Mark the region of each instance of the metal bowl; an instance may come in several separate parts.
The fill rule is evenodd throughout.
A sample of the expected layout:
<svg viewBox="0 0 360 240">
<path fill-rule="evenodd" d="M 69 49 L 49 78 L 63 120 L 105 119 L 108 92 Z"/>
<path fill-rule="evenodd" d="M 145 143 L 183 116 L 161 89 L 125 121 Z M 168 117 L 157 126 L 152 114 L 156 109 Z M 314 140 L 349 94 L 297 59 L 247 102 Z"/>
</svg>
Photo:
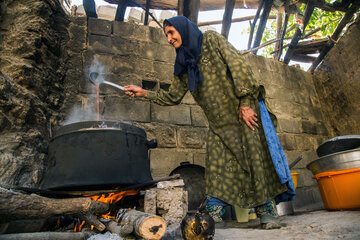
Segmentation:
<svg viewBox="0 0 360 240">
<path fill-rule="evenodd" d="M 356 168 L 360 168 L 360 148 L 339 152 L 321 157 L 309 163 L 306 167 L 315 175 L 322 172 L 329 171 L 340 170 L 344 170 Z"/>
<path fill-rule="evenodd" d="M 328 140 L 321 144 L 317 149 L 317 153 L 318 157 L 322 157 L 331 154 L 335 153 L 354 149 L 360 147 L 360 135 L 346 135 L 344 136 L 339 136 Z"/>
</svg>

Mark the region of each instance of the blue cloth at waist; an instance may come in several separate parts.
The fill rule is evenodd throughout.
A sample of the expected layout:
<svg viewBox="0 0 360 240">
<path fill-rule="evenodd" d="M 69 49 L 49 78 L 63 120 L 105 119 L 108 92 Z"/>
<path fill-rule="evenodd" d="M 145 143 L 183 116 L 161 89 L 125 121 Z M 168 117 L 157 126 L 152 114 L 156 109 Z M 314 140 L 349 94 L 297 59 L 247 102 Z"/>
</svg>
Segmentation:
<svg viewBox="0 0 360 240">
<path fill-rule="evenodd" d="M 288 201 L 293 201 L 295 198 L 295 188 L 285 154 L 279 140 L 275 129 L 269 113 L 267 109 L 263 100 L 259 100 L 260 110 L 260 116 L 268 147 L 275 169 L 282 185 L 286 184 L 287 188 L 287 191 L 275 197 L 275 200 L 277 204 L 281 202 Z"/>
</svg>

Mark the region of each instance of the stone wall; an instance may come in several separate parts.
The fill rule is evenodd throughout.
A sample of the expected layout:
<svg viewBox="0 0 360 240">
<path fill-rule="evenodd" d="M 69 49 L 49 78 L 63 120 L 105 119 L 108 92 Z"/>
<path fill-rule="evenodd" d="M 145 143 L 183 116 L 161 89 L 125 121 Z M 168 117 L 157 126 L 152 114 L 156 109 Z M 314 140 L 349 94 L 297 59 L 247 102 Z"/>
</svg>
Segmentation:
<svg viewBox="0 0 360 240">
<path fill-rule="evenodd" d="M 64 106 L 63 113 L 68 117 L 75 105 L 76 112 L 80 115 L 78 120 L 84 120 L 91 115 L 95 121 L 94 114 L 86 114 L 82 117 L 80 113 L 95 111 L 95 88 L 88 80 L 89 68 L 101 70 L 106 80 L 122 85 L 134 84 L 153 90 L 160 88 L 168 89 L 171 80 L 175 51 L 166 41 L 161 29 L 128 23 L 114 22 L 98 19 L 91 19 L 87 22 L 81 18 L 77 18 L 69 24 L 76 30 L 73 35 L 70 30 L 70 41 L 74 42 L 76 48 L 71 47 L 74 64 L 66 78 L 68 83 L 76 84 L 79 94 L 68 95 L 67 102 Z M 279 118 L 278 134 L 287 156 L 289 163 L 293 161 L 301 154 L 304 159 L 293 169 L 299 173 L 298 196 L 295 206 L 301 206 L 321 201 L 316 182 L 312 178 L 312 173 L 305 168 L 306 164 L 317 158 L 315 151 L 319 144 L 329 138 L 329 132 L 325 124 L 320 102 L 313 83 L 313 76 L 297 68 L 288 66 L 273 60 L 249 54 L 245 56 L 251 66 L 256 77 L 266 88 L 271 108 Z M 158 148 L 150 150 L 151 171 L 154 178 L 160 178 L 168 175 L 183 162 L 204 166 L 206 155 L 206 137 L 208 124 L 203 112 L 188 92 L 180 105 L 163 107 L 152 103 L 145 99 L 130 99 L 120 91 L 112 87 L 104 86 L 101 90 L 101 120 L 127 121 L 146 130 L 149 139 L 156 138 L 159 144 Z M 75 42 L 82 42 L 80 47 Z M 81 36 L 77 30 L 81 28 Z"/>
<path fill-rule="evenodd" d="M 0 134 L 0 182 L 2 186 L 18 185 L 23 186 L 33 186 L 39 183 L 45 165 L 49 138 L 50 122 L 56 120 L 63 98 L 63 78 L 65 70 L 66 53 L 64 49 L 64 43 L 68 37 L 67 32 L 68 21 L 58 2 L 54 0 L 25 0 L 21 1 L 11 0 L 1 0 L 0 5 Z"/>
<path fill-rule="evenodd" d="M 326 56 L 315 72 L 315 84 L 323 110 L 328 121 L 329 128 L 335 130 L 330 134 L 333 136 L 340 136 L 345 135 L 360 134 L 360 58 L 359 54 L 360 50 L 360 46 L 359 42 L 360 36 L 360 22 L 358 17 L 357 22 L 350 26 L 337 45 L 336 44 Z M 325 71 L 328 75 L 324 76 Z"/>
<path fill-rule="evenodd" d="M 27 186 L 36 186 L 46 165 L 47 147 L 50 136 L 49 130 L 68 123 L 86 120 L 96 120 L 96 97 L 95 88 L 89 81 L 89 72 L 95 70 L 101 73 L 106 80 L 122 85 L 135 84 L 151 90 L 162 88 L 167 89 L 171 82 L 175 51 L 166 41 L 161 29 L 128 23 L 107 21 L 99 19 L 69 18 L 58 9 L 57 0 L 42 1 L 38 0 L 14 1 L 7 0 L 1 7 L 2 14 L 1 23 L 1 82 L 1 117 L 0 121 L 2 141 L 1 154 L 1 182 L 5 184 Z M 315 149 L 334 132 L 322 113 L 322 106 L 313 82 L 316 79 L 324 80 L 327 76 L 317 75 L 314 79 L 312 75 L 294 67 L 290 67 L 274 60 L 249 54 L 245 56 L 259 81 L 266 87 L 271 108 L 277 115 L 279 120 L 278 133 L 290 163 L 301 153 L 304 159 L 293 169 L 300 173 L 295 206 L 299 207 L 321 201 L 316 183 L 312 178 L 312 174 L 305 168 L 306 164 L 316 158 Z M 179 106 L 164 107 L 156 105 L 145 99 L 131 99 L 115 88 L 102 84 L 100 91 L 100 120 L 107 120 L 128 122 L 144 129 L 149 139 L 156 138 L 158 142 L 158 148 L 150 150 L 151 171 L 154 178 L 166 176 L 183 162 L 204 166 L 206 155 L 206 139 L 208 124 L 203 112 L 188 92 Z M 27 14 L 18 14 L 25 10 Z"/>
</svg>

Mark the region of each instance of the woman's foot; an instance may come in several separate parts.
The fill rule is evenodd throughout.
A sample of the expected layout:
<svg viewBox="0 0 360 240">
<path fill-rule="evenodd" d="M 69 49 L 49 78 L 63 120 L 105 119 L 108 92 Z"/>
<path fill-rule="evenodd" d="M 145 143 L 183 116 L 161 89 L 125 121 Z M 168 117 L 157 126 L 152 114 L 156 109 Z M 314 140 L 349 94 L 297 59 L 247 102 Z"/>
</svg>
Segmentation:
<svg viewBox="0 0 360 240">
<path fill-rule="evenodd" d="M 272 229 L 277 229 L 281 228 L 280 222 L 276 217 L 269 215 L 265 214 L 260 217 L 260 223 L 262 228 L 265 229 L 269 230 Z"/>
</svg>

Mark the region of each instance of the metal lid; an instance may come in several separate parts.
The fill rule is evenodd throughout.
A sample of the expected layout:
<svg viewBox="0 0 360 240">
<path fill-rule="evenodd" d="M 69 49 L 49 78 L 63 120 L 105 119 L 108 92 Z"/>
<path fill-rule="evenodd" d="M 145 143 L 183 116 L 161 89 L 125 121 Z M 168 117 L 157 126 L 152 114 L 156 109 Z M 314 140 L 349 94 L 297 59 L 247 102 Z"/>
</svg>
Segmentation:
<svg viewBox="0 0 360 240">
<path fill-rule="evenodd" d="M 135 126 L 121 122 L 113 121 L 85 121 L 81 122 L 78 122 L 62 126 L 57 130 L 55 135 L 54 138 L 67 134 L 76 132 L 93 131 L 120 131 L 137 135 L 142 136 L 146 138 L 146 134 L 144 130 Z"/>
<path fill-rule="evenodd" d="M 328 140 L 323 143 L 318 147 L 316 151 L 318 156 L 320 157 L 335 153 L 353 149 L 360 147 L 360 135 L 347 135 L 343 136 L 339 136 Z"/>
</svg>

